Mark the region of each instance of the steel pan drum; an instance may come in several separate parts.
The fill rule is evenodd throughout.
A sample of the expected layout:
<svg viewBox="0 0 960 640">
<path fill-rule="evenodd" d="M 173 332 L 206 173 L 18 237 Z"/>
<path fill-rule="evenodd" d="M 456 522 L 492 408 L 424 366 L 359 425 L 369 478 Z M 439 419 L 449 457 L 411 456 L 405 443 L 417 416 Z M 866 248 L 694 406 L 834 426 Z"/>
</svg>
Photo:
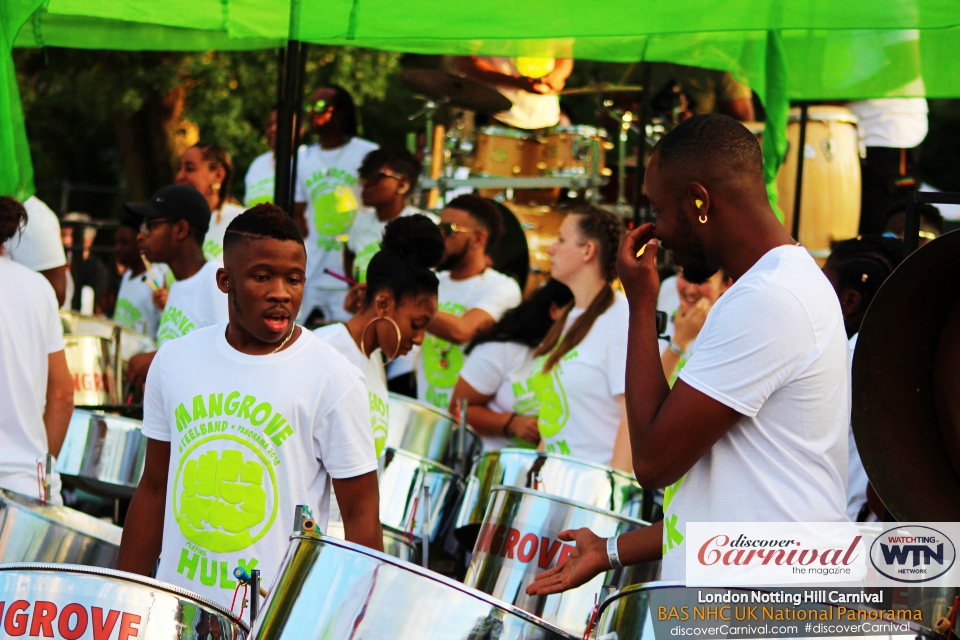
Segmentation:
<svg viewBox="0 0 960 640">
<path fill-rule="evenodd" d="M 121 403 L 121 394 L 116 381 L 122 379 L 122 368 L 115 358 L 114 346 L 110 339 L 88 335 L 64 335 L 65 355 L 68 367 L 74 382 L 74 404 L 78 406 L 94 406 Z"/>
<path fill-rule="evenodd" d="M 421 640 L 464 640 L 468 639 L 513 640 L 573 640 L 572 636 L 524 612 L 452 580 L 373 550 L 332 538 L 305 534 L 293 536 L 277 579 L 269 589 L 269 594 L 251 631 L 251 640 L 345 640 L 354 638 L 368 640 L 397 640 L 402 637 Z"/>
<path fill-rule="evenodd" d="M 82 315 L 73 311 L 60 310 L 60 315 L 65 334 L 94 335 L 113 341 L 119 330 L 120 338 L 120 349 L 121 359 L 128 360 L 134 355 L 155 350 L 157 349 L 156 343 L 148 337 L 107 319 Z"/>
<path fill-rule="evenodd" d="M 622 513 L 638 503 L 643 491 L 635 478 L 606 466 L 579 460 L 568 456 L 518 448 L 505 448 L 501 450 L 483 453 L 474 465 L 466 487 L 456 523 L 457 535 L 467 546 L 472 546 L 487 510 L 492 488 L 498 485 L 539 490 L 544 493 L 580 502 L 600 509 Z M 628 515 L 639 515 L 639 511 L 635 510 Z"/>
<path fill-rule="evenodd" d="M 419 563 L 420 557 L 417 545 L 419 541 L 415 537 L 411 543 L 403 532 L 384 525 L 383 530 L 383 538 L 384 552 L 389 555 L 411 563 Z M 342 521 L 330 521 L 325 532 L 326 535 L 344 541 L 344 530 Z"/>
<path fill-rule="evenodd" d="M 0 563 L 33 562 L 55 562 L 111 568 L 116 565 L 122 530 L 117 527 L 70 508 L 52 505 L 42 505 L 38 500 L 12 492 L 0 489 Z"/>
<path fill-rule="evenodd" d="M 456 516 L 455 508 L 463 487 L 463 481 L 453 470 L 438 463 L 407 452 L 387 447 L 380 461 L 379 479 L 380 495 L 380 519 L 383 524 L 401 531 L 411 531 L 415 535 L 437 543 L 440 535 Z M 426 511 L 429 515 L 429 522 L 424 522 L 425 488 L 429 489 L 429 499 Z"/>
<path fill-rule="evenodd" d="M 57 463 L 56 470 L 69 485 L 78 487 L 97 495 L 115 498 L 131 498 L 137 487 L 143 470 L 147 438 L 142 435 L 140 421 L 98 412 L 75 409 Z"/>
<path fill-rule="evenodd" d="M 389 393 L 389 428 L 386 446 L 403 450 L 450 467 L 456 466 L 458 462 L 456 451 L 458 424 L 450 415 L 426 404 L 398 394 Z M 466 435 L 466 453 L 470 461 L 481 452 L 482 446 L 480 439 L 472 430 L 468 429 Z"/>
<path fill-rule="evenodd" d="M 599 593 L 606 585 L 621 588 L 628 585 L 655 580 L 659 574 L 659 561 L 609 571 L 594 578 L 580 587 L 558 594 L 546 596 L 528 596 L 524 591 L 538 574 L 555 566 L 574 550 L 574 544 L 561 542 L 556 535 L 566 529 L 590 528 L 599 537 L 611 537 L 649 525 L 645 522 L 583 504 L 526 489 L 507 487 L 493 487 L 490 504 L 463 583 L 543 618 L 570 633 L 582 634 L 588 624 Z"/>
<path fill-rule="evenodd" d="M 0 566 L 0 601 L 6 602 L 5 630 L 13 635 L 36 636 L 74 638 L 205 640 L 209 637 L 226 640 L 244 640 L 247 630 L 244 624 L 234 621 L 226 610 L 200 596 L 164 583 L 128 573 L 66 564 L 24 563 Z"/>
</svg>

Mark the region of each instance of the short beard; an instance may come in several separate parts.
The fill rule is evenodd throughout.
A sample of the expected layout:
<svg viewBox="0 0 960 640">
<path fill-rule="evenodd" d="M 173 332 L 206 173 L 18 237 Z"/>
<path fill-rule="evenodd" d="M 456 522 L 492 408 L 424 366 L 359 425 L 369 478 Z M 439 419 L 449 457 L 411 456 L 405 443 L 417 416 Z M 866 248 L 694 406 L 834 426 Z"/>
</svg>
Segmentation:
<svg viewBox="0 0 960 640">
<path fill-rule="evenodd" d="M 680 215 L 680 240 L 678 244 L 683 246 L 681 251 L 674 250 L 674 255 L 677 261 L 683 268 L 683 276 L 685 280 L 697 285 L 706 283 L 713 275 L 719 271 L 719 266 L 713 266 L 708 263 L 704 244 L 696 234 L 687 218 Z"/>
<path fill-rule="evenodd" d="M 469 245 L 465 245 L 463 249 L 458 253 L 445 256 L 436 269 L 438 271 L 449 271 L 459 266 L 465 259 L 469 249 Z"/>
</svg>

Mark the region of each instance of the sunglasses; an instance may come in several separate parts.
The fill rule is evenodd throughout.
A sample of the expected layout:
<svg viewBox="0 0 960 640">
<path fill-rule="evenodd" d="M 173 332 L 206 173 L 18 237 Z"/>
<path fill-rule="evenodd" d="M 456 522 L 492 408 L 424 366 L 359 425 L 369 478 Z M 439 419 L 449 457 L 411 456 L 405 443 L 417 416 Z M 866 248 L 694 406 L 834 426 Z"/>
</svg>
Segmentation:
<svg viewBox="0 0 960 640">
<path fill-rule="evenodd" d="M 163 218 L 144 220 L 141 224 L 139 230 L 142 235 L 146 236 L 150 235 L 154 227 L 163 224 L 168 224 L 172 223 L 172 220 Z"/>
<path fill-rule="evenodd" d="M 319 99 L 312 103 L 305 103 L 304 110 L 309 113 L 319 113 L 324 111 L 333 104 L 323 99 Z"/>
<path fill-rule="evenodd" d="M 382 179 L 386 177 L 393 178 L 399 181 L 405 180 L 406 177 L 387 169 L 382 169 L 377 172 L 369 176 L 361 178 L 361 182 L 365 184 L 371 184 L 379 182 Z"/>
<path fill-rule="evenodd" d="M 438 225 L 444 237 L 449 238 L 458 233 L 472 233 L 477 230 L 471 228 L 460 226 L 455 223 L 447 222 L 440 222 Z"/>
</svg>

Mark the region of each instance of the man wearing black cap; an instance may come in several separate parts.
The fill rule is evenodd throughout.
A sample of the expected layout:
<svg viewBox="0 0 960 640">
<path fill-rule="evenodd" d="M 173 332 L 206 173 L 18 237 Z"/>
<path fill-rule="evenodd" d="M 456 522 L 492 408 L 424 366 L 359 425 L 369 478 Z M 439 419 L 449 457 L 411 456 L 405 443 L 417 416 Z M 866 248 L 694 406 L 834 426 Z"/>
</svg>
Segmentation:
<svg viewBox="0 0 960 640">
<path fill-rule="evenodd" d="M 138 237 L 138 244 L 142 254 L 150 261 L 166 263 L 177 280 L 170 286 L 165 307 L 157 331 L 157 346 L 196 329 L 228 321 L 227 297 L 217 287 L 216 276 L 220 263 L 206 261 L 202 250 L 203 240 L 210 224 L 211 214 L 207 200 L 193 186 L 175 185 L 162 188 L 146 203 L 129 203 L 125 205 L 128 211 L 144 218 Z M 155 352 L 151 352 L 132 357 L 127 370 L 127 377 L 136 382 L 143 383 Z"/>
</svg>

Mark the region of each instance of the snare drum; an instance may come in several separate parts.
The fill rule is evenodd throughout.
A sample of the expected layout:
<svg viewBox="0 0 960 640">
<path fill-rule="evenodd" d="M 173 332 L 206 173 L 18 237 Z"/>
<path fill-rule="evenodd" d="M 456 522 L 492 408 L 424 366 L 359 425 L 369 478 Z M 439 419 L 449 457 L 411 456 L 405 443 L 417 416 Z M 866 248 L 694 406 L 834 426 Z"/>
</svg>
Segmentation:
<svg viewBox="0 0 960 640">
<path fill-rule="evenodd" d="M 243 640 L 248 632 L 245 625 L 234 620 L 230 613 L 218 605 L 200 596 L 171 585 L 129 573 L 64 564 L 0 564 L 0 601 L 6 602 L 5 629 L 10 635 L 24 635 L 54 637 L 56 628 L 61 638 L 158 638 L 188 640 L 213 637 L 224 640 Z"/>
<path fill-rule="evenodd" d="M 331 538 L 308 534 L 293 535 L 280 570 L 250 634 L 251 640 L 396 640 L 401 637 L 422 640 L 462 640 L 467 638 L 499 640 L 576 640 L 573 636 L 523 611 L 445 577 L 367 548 Z"/>
<path fill-rule="evenodd" d="M 538 164 L 540 162 L 541 148 L 540 141 L 528 132 L 499 126 L 487 126 L 480 129 L 477 134 L 473 160 L 470 169 L 472 174 L 480 176 L 539 176 Z"/>
<path fill-rule="evenodd" d="M 56 470 L 68 485 L 75 486 L 100 496 L 111 498 L 131 498 L 137 487 L 143 470 L 147 438 L 142 435 L 140 421 L 98 412 L 76 409 L 73 413 L 57 463 Z"/>
<path fill-rule="evenodd" d="M 537 166 L 540 175 L 588 175 L 594 173 L 594 162 L 596 161 L 596 174 L 605 176 L 605 151 L 613 147 L 607 140 L 607 132 L 602 128 L 580 125 L 574 126 L 559 126 L 551 128 L 543 138 L 543 143 L 540 148 L 540 157 Z"/>
<path fill-rule="evenodd" d="M 122 380 L 123 372 L 122 364 L 117 361 L 114 345 L 110 339 L 89 335 L 64 335 L 64 348 L 68 369 L 73 377 L 74 387 L 74 405 L 79 406 L 121 405 L 122 400 L 117 381 Z"/>
<path fill-rule="evenodd" d="M 458 474 L 451 469 L 434 461 L 417 456 L 409 452 L 388 447 L 381 458 L 379 476 L 380 500 L 380 522 L 402 532 L 409 532 L 418 537 L 437 543 L 441 534 L 456 516 L 455 507 L 463 488 L 463 481 Z"/>
<path fill-rule="evenodd" d="M 460 456 L 457 449 L 459 427 L 457 422 L 449 415 L 429 405 L 395 393 L 389 393 L 389 426 L 386 446 L 405 451 L 450 467 L 458 466 Z M 468 428 L 466 434 L 466 454 L 468 461 L 480 454 L 482 447 L 480 438 Z"/>
<path fill-rule="evenodd" d="M 464 583 L 536 615 L 570 633 L 581 634 L 587 626 L 598 595 L 604 587 L 622 588 L 627 585 L 654 580 L 659 574 L 659 561 L 609 571 L 599 575 L 580 587 L 549 596 L 528 596 L 524 590 L 542 572 L 555 566 L 574 550 L 575 545 L 560 541 L 557 537 L 560 531 L 586 527 L 601 537 L 611 537 L 649 525 L 645 522 L 576 502 L 526 489 L 494 486 L 489 507 L 482 525 Z"/>
<path fill-rule="evenodd" d="M 606 466 L 576 459 L 568 456 L 526 449 L 505 448 L 498 451 L 484 452 L 473 466 L 456 522 L 457 537 L 467 546 L 472 546 L 486 514 L 493 487 L 499 485 L 525 488 L 583 503 L 595 508 L 631 515 L 624 512 L 634 506 L 644 491 L 634 477 Z"/>
</svg>

